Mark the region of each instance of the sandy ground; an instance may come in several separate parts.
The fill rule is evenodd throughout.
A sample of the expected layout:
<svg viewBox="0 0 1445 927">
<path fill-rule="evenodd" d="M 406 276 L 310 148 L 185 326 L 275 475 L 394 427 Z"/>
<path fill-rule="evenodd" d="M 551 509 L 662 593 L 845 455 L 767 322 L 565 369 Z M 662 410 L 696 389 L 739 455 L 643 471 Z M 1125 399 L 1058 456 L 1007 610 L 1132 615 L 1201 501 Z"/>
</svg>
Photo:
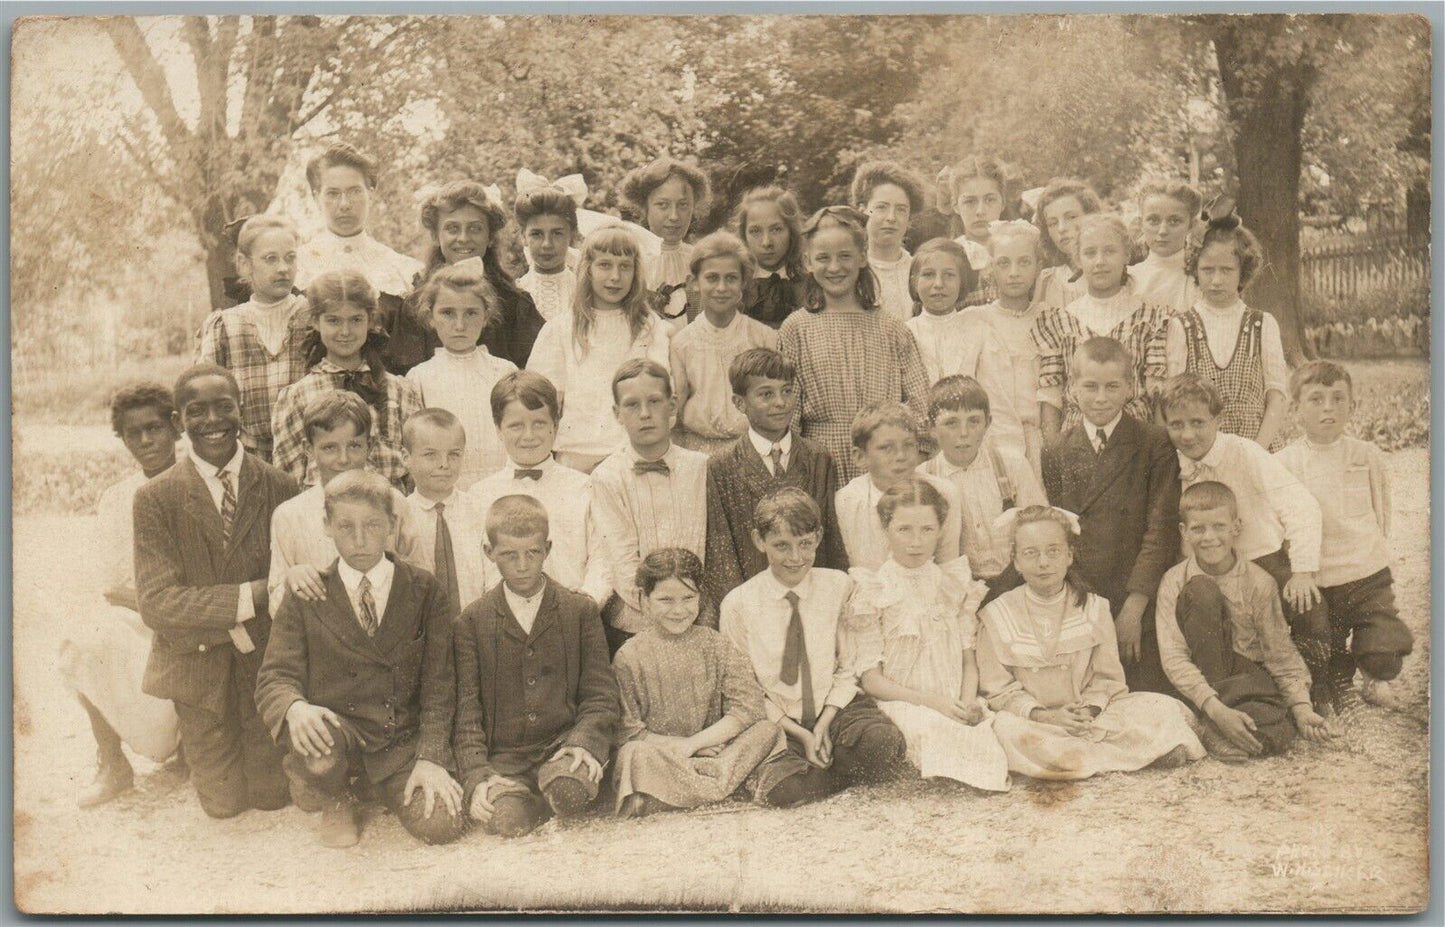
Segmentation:
<svg viewBox="0 0 1445 927">
<path fill-rule="evenodd" d="M 1428 903 L 1428 451 L 1417 449 L 1394 454 L 1396 582 L 1402 613 L 1418 637 L 1402 678 L 1409 705 L 1398 714 L 1369 708 L 1362 751 L 1302 746 L 1289 756 L 1235 768 L 1208 759 L 1176 772 L 1146 771 L 1057 786 L 1020 781 L 1009 795 L 985 796 L 951 784 L 915 782 L 856 790 L 810 807 L 777 812 L 739 804 L 716 811 L 624 822 L 601 816 L 546 827 L 511 843 L 476 832 L 449 848 L 428 848 L 412 842 L 391 817 L 373 811 L 358 848 L 335 852 L 316 845 L 308 816 L 292 808 L 215 823 L 204 816 L 190 791 L 171 774 L 139 760 L 138 791 L 100 810 L 76 810 L 73 797 L 90 779 L 93 747 L 83 715 L 52 671 L 58 626 L 99 599 L 92 577 L 72 567 L 66 555 L 86 536 L 91 518 L 23 516 L 15 520 L 15 899 L 24 912 L 206 913 L 544 908 L 1031 912 L 1401 912 L 1419 910 Z"/>
</svg>

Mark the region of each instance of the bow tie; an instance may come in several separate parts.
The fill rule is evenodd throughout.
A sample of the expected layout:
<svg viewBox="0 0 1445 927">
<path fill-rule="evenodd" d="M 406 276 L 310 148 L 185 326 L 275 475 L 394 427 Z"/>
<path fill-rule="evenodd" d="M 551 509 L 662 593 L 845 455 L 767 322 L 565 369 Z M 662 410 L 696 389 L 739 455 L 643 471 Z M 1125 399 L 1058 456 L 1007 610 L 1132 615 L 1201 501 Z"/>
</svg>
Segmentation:
<svg viewBox="0 0 1445 927">
<path fill-rule="evenodd" d="M 667 463 L 664 459 L 660 459 L 653 461 L 635 461 L 633 469 L 636 474 L 657 473 L 666 475 L 670 473 L 670 469 Z"/>
<path fill-rule="evenodd" d="M 527 469 L 514 469 L 514 479 L 529 479 L 535 481 L 540 481 L 544 472 L 540 469 L 531 468 Z"/>
</svg>

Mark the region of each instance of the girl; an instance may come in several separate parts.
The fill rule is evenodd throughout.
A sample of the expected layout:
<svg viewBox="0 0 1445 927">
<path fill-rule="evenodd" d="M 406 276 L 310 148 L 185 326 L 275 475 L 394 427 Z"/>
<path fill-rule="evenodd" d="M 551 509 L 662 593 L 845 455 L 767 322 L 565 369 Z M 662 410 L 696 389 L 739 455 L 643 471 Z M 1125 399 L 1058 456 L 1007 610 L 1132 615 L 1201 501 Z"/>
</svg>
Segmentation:
<svg viewBox="0 0 1445 927">
<path fill-rule="evenodd" d="M 487 399 L 498 379 L 517 368 L 510 361 L 492 356 L 485 345 L 478 343 L 482 332 L 497 314 L 498 296 L 487 280 L 486 267 L 480 258 L 473 258 L 437 269 L 419 293 L 417 305 L 442 344 L 433 358 L 412 368 L 405 377 L 418 389 L 424 406 L 450 410 L 460 419 L 466 436 L 459 485 L 464 490 L 507 464 L 507 453 L 496 431 Z"/>
<path fill-rule="evenodd" d="M 1189 725 L 1189 711 L 1179 700 L 1157 693 L 1127 691 L 1107 601 L 1088 592 L 1071 569 L 1078 520 L 1069 512 L 1044 505 L 1006 512 L 1014 565 L 1026 583 L 1000 596 L 979 612 L 985 629 L 977 644 L 980 686 L 995 714 L 993 726 L 1012 772 L 1043 779 L 1083 779 L 1101 772 L 1137 770 L 1146 766 L 1173 767 L 1204 757 L 1205 750 Z"/>
<path fill-rule="evenodd" d="M 1165 306 L 1173 316 L 1188 310 L 1195 299 L 1193 283 L 1185 271 L 1191 227 L 1202 206 L 1202 199 L 1198 191 L 1182 181 L 1151 181 L 1142 186 L 1138 199 L 1141 228 L 1148 254 L 1142 261 L 1129 267 L 1137 288 L 1147 301 Z"/>
<path fill-rule="evenodd" d="M 850 187 L 852 202 L 865 214 L 869 265 L 877 278 L 879 303 L 884 312 L 904 322 L 913 314 L 914 307 L 907 291 L 911 256 L 902 244 L 913 216 L 921 212 L 926 205 L 922 183 L 898 164 L 886 161 L 864 163 L 856 171 Z"/>
<path fill-rule="evenodd" d="M 540 315 L 548 321 L 570 310 L 572 297 L 576 284 L 576 275 L 567 265 L 569 247 L 578 230 L 577 202 L 557 185 L 546 185 L 519 193 L 514 202 L 514 213 L 531 267 L 516 283 L 531 296 Z"/>
<path fill-rule="evenodd" d="M 977 273 L 977 284 L 965 291 L 963 306 L 985 305 L 997 296 L 997 290 L 988 272 L 990 261 L 988 246 L 991 225 L 1010 212 L 1009 205 L 1017 196 L 1015 186 L 1003 164 L 993 159 L 973 156 L 945 169 L 938 175 L 944 209 L 956 212 L 963 225 L 963 234 L 954 240 L 965 249 L 971 268 Z"/>
<path fill-rule="evenodd" d="M 644 356 L 665 366 L 669 363 L 669 339 L 666 323 L 651 311 L 641 275 L 639 247 L 630 232 L 615 224 L 596 230 L 583 241 L 571 311 L 544 324 L 527 367 L 545 376 L 556 386 L 563 409 L 555 444 L 558 462 L 588 473 L 606 456 L 626 442 L 626 435 L 612 412 L 611 378 L 624 360 Z"/>
<path fill-rule="evenodd" d="M 995 442 L 1022 457 L 1025 451 L 1022 427 L 1013 406 L 1010 377 L 1004 365 L 1006 352 L 987 322 L 975 314 L 960 312 L 964 294 L 972 289 L 977 277 L 962 246 L 943 237 L 925 241 L 913 258 L 909 281 L 910 293 L 920 311 L 906 323 L 917 343 L 930 384 L 947 376 L 964 375 L 978 380 L 990 397 Z"/>
<path fill-rule="evenodd" d="M 273 451 L 271 420 L 273 407 L 281 390 L 300 379 L 307 371 L 305 341 L 312 328 L 305 298 L 291 290 L 295 281 L 298 243 L 296 230 L 288 219 L 265 215 L 247 218 L 237 237 L 236 264 L 240 278 L 250 286 L 251 298 L 241 305 L 213 311 L 203 324 L 198 358 L 230 369 L 239 383 L 242 405 L 242 444 L 269 463 Z"/>
<path fill-rule="evenodd" d="M 642 217 L 643 225 L 663 240 L 658 255 L 647 255 L 640 270 L 651 309 L 672 323 L 668 333 L 673 333 L 692 320 L 697 312 L 685 288 L 692 247 L 683 242 L 696 216 L 705 213 L 710 195 L 708 176 L 693 166 L 665 156 L 627 174 L 623 181 L 622 198 Z"/>
<path fill-rule="evenodd" d="M 520 289 L 502 266 L 502 253 L 506 243 L 501 234 L 506 222 L 505 211 L 480 183 L 472 181 L 456 181 L 438 187 L 423 196 L 419 221 L 430 235 L 433 243 L 424 272 L 417 282 L 418 291 L 440 267 L 476 257 L 481 259 L 486 270 L 487 281 L 497 294 L 497 312 L 482 333 L 479 343 L 485 345 L 491 354 L 521 367 L 526 364 L 544 321 L 528 293 Z M 411 366 L 431 357 L 440 344 L 435 332 L 421 324 L 425 314 L 417 309 L 414 299 L 410 313 L 423 340 L 410 356 Z"/>
<path fill-rule="evenodd" d="M 1146 303 L 1135 291 L 1126 271 L 1131 239 L 1123 222 L 1115 215 L 1093 214 L 1080 219 L 1075 236 L 1075 263 L 1081 268 L 1087 291 L 1063 308 L 1043 308 L 1032 333 L 1040 353 L 1039 392 L 1041 430 L 1046 444 L 1081 418 L 1068 388 L 1069 363 L 1078 344 L 1094 336 L 1110 337 L 1122 343 L 1133 357 L 1132 396 L 1124 409 L 1141 422 L 1153 422 L 1152 395 L 1165 376 L 1164 330 L 1168 312 L 1162 307 Z"/>
<path fill-rule="evenodd" d="M 775 329 L 780 327 L 784 319 L 802 304 L 804 273 L 802 265 L 801 212 L 797 199 L 792 193 L 774 185 L 747 191 L 734 214 L 731 223 L 733 232 L 745 242 L 756 263 L 755 275 L 747 284 L 743 313 Z"/>
<path fill-rule="evenodd" d="M 1220 429 L 1250 439 L 1273 452 L 1282 446 L 1280 434 L 1285 415 L 1288 374 L 1278 323 L 1271 314 L 1248 308 L 1240 297 L 1264 260 L 1258 240 L 1241 222 L 1229 201 L 1214 204 L 1200 245 L 1190 256 L 1186 266 L 1198 290 L 1189 310 L 1169 319 L 1165 343 L 1167 376 L 1189 371 L 1215 383 L 1224 401 Z"/>
<path fill-rule="evenodd" d="M 747 658 L 714 629 L 698 625 L 702 564 L 696 555 L 684 549 L 668 548 L 649 553 L 636 572 L 643 612 L 653 626 L 631 638 L 616 653 L 614 668 L 621 694 L 622 719 L 613 771 L 617 814 L 628 818 L 658 811 L 684 809 L 725 800 L 747 780 L 760 763 L 783 748 L 782 729 L 765 718 L 763 694 Z"/>
<path fill-rule="evenodd" d="M 803 227 L 804 258 L 810 275 L 805 283 L 804 312 L 790 314 L 781 327 L 779 350 L 797 369 L 797 402 L 793 425 L 802 435 L 822 442 L 840 467 L 840 486 L 861 473 L 852 451 L 851 430 L 853 418 L 862 407 L 875 401 L 903 401 L 921 416 L 925 412 L 928 380 L 916 342 L 904 323 L 880 310 L 877 279 L 866 264 L 868 242 L 865 216 L 847 206 L 832 206 L 815 213 Z"/>
<path fill-rule="evenodd" d="M 934 559 L 948 504 L 934 487 L 920 478 L 906 478 L 884 491 L 877 505 L 892 555 L 877 571 L 854 568 L 850 572 L 856 582 L 840 644 L 858 673 L 861 687 L 906 735 L 908 758 L 926 777 L 945 776 L 992 792 L 1009 788 L 1007 760 L 992 730 L 991 721 L 978 696 L 978 671 L 974 651 L 977 628 L 976 608 L 986 592 L 985 584 L 972 580 L 966 558 L 961 557 L 941 566 Z"/>
<path fill-rule="evenodd" d="M 1021 429 L 1025 456 L 1037 477 L 1041 477 L 1042 436 L 1040 432 L 1038 394 L 1039 350 L 1031 335 L 1039 314 L 1032 295 L 1043 257 L 1040 232 L 1032 224 L 1022 220 L 994 222 L 989 238 L 990 278 L 997 293 L 996 298 L 984 306 L 968 310 L 968 314 L 978 317 L 991 327 L 1008 358 L 1009 382 L 1008 395 Z"/>
<path fill-rule="evenodd" d="M 313 280 L 306 293 L 323 356 L 307 375 L 280 392 L 273 415 L 274 465 L 305 486 L 315 481 L 315 466 L 308 466 L 305 409 L 311 400 L 332 389 L 353 391 L 372 407 L 373 421 L 368 464 L 405 492 L 407 472 L 401 453 L 401 431 L 406 418 L 423 407 L 416 385 L 385 371 L 375 360 L 381 332 L 372 328 L 378 308 L 376 291 L 359 271 L 327 271 Z"/>
<path fill-rule="evenodd" d="M 673 434 L 679 445 L 711 454 L 727 447 L 748 430 L 748 419 L 734 404 L 728 368 L 735 357 L 752 348 L 777 349 L 778 333 L 758 320 L 741 314 L 745 282 L 753 279 L 753 257 L 737 237 L 721 230 L 703 238 L 693 249 L 690 270 L 703 312 L 670 340 L 671 368 L 680 428 Z"/>
<path fill-rule="evenodd" d="M 1078 280 L 1079 270 L 1072 264 L 1079 221 L 1083 216 L 1099 212 L 1102 206 L 1098 195 L 1084 181 L 1068 178 L 1056 178 L 1049 183 L 1040 195 L 1034 216 L 1045 251 L 1046 266 L 1039 276 L 1034 293 L 1035 301 L 1046 307 L 1062 308 L 1084 293 L 1085 285 Z"/>
</svg>

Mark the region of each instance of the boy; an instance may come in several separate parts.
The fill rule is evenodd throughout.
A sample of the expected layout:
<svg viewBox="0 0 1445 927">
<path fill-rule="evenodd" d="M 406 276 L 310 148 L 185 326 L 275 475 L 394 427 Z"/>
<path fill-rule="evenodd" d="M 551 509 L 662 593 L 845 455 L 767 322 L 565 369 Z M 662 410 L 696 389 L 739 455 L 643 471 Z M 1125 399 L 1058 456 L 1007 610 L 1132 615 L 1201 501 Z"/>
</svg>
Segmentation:
<svg viewBox="0 0 1445 927">
<path fill-rule="evenodd" d="M 1322 544 L 1317 581 L 1332 632 L 1329 674 L 1338 698 L 1352 691 L 1356 667 L 1363 673 L 1362 694 L 1367 701 L 1391 707 L 1400 703 L 1389 682 L 1400 673 L 1403 657 L 1411 652 L 1414 638 L 1399 617 L 1394 604 L 1388 537 L 1390 510 L 1389 487 L 1381 453 L 1373 444 L 1342 434 L 1352 412 L 1352 381 L 1345 367 L 1326 361 L 1312 361 L 1297 368 L 1290 381 L 1292 411 L 1305 436 L 1280 451 L 1275 458 L 1300 480 L 1317 501 L 1322 515 Z"/>
<path fill-rule="evenodd" d="M 366 467 L 370 451 L 372 411 L 355 393 L 330 389 L 314 397 L 305 408 L 303 423 L 308 458 L 318 477 L 317 483 L 276 508 L 271 520 L 271 549 L 268 579 L 268 600 L 271 613 L 276 614 L 286 591 L 309 602 L 326 598 L 322 572 L 335 562 L 338 551 L 324 524 L 325 499 L 324 487 L 340 473 Z M 396 491 L 396 530 L 388 543 L 388 549 L 411 564 L 425 567 L 416 516 L 404 505 L 405 496 Z"/>
<path fill-rule="evenodd" d="M 614 414 L 628 434 L 628 444 L 605 458 L 592 473 L 593 502 L 599 528 L 611 565 L 611 581 L 619 601 L 608 610 L 607 637 L 612 653 L 634 634 L 649 627 L 642 614 L 634 575 L 643 558 L 655 549 L 674 547 L 684 548 L 703 558 L 706 544 L 706 493 L 707 455 L 674 445 L 669 435 L 676 408 L 669 372 L 656 361 L 638 358 L 623 362 L 613 377 Z M 704 613 L 699 622 L 714 627 L 715 615 Z"/>
<path fill-rule="evenodd" d="M 550 546 L 548 518 L 541 503 L 529 496 L 516 495 L 499 498 L 486 517 L 486 552 L 503 578 L 501 583 L 464 611 L 456 623 L 456 657 L 459 709 L 454 740 L 469 816 L 503 838 L 525 835 L 552 814 L 566 816 L 580 813 L 595 799 L 621 712 L 619 691 L 608 659 L 607 646 L 597 606 L 589 597 L 567 590 L 546 575 L 542 568 Z"/>
<path fill-rule="evenodd" d="M 922 182 L 912 174 L 892 161 L 871 161 L 858 166 L 850 186 L 851 202 L 867 216 L 868 255 L 869 265 L 878 279 L 880 308 L 905 323 L 912 315 L 914 303 L 908 290 L 912 256 L 902 245 L 912 217 L 927 206 Z"/>
<path fill-rule="evenodd" d="M 996 536 L 992 524 L 1005 510 L 1046 504 L 1045 494 L 1026 459 L 999 449 L 987 434 L 992 424 L 989 396 L 973 377 L 951 376 L 940 380 L 930 389 L 928 414 L 931 434 L 940 452 L 917 469 L 920 474 L 942 478 L 956 487 L 962 500 L 963 530 L 963 551 L 974 577 L 993 584 L 1011 562 L 1010 540 L 1000 533 Z"/>
<path fill-rule="evenodd" d="M 118 390 L 111 401 L 111 427 L 140 468 L 102 493 L 97 508 L 98 567 L 107 605 L 66 625 L 59 649 L 58 671 L 87 713 L 98 750 L 95 781 L 78 796 L 77 804 L 84 809 L 104 803 L 133 788 L 133 771 L 121 744 L 159 763 L 174 753 L 177 745 L 177 720 L 173 703 L 143 693 L 142 679 L 153 636 L 137 614 L 132 511 L 136 490 L 175 464 L 178 433 L 173 422 L 175 408 L 170 390 L 149 381 Z"/>
<path fill-rule="evenodd" d="M 823 445 L 792 432 L 791 423 L 797 400 L 794 366 L 775 350 L 755 348 L 738 355 L 728 367 L 733 404 L 748 418 L 749 430 L 730 448 L 710 458 L 707 467 L 707 549 L 704 594 L 709 601 L 720 602 L 729 591 L 768 567 L 766 556 L 751 541 L 751 516 L 760 498 L 783 486 L 795 486 L 805 491 L 821 507 L 823 535 L 818 557 L 820 567 L 845 570 L 848 565 L 834 509 L 838 478 L 835 463 Z"/>
<path fill-rule="evenodd" d="M 1168 380 L 1159 399 L 1168 433 L 1176 449 L 1183 488 L 1208 479 L 1224 483 L 1235 494 L 1242 520 L 1239 554 L 1261 566 L 1280 586 L 1285 615 L 1312 679 L 1312 700 L 1317 709 L 1331 709 L 1332 694 L 1328 670 L 1330 647 L 1329 621 L 1317 583 L 1321 545 L 1321 512 L 1315 499 L 1283 464 L 1254 441 L 1219 431 L 1219 419 L 1224 405 L 1214 383 L 1187 372 Z"/>
<path fill-rule="evenodd" d="M 1155 619 L 1162 663 L 1172 685 L 1208 719 L 1201 739 L 1212 754 L 1227 762 L 1284 752 L 1298 732 L 1314 742 L 1331 737 L 1325 721 L 1311 708 L 1309 674 L 1290 637 L 1274 581 L 1264 570 L 1236 553 L 1241 526 L 1235 495 L 1222 482 L 1206 481 L 1189 486 L 1180 497 L 1180 531 L 1189 556 L 1166 573 L 1158 589 Z"/>
<path fill-rule="evenodd" d="M 898 481 L 916 473 L 935 487 L 949 504 L 936 557 L 938 563 L 950 562 L 960 556 L 963 530 L 962 503 L 958 486 L 935 475 L 918 472 L 920 460 L 917 419 L 909 408 L 897 402 L 878 402 L 864 406 L 851 423 L 854 460 L 864 472 L 838 491 L 835 498 L 835 509 L 849 564 L 853 568 L 878 569 L 888 559 L 890 552 L 885 530 L 877 510 L 877 504 L 883 493 Z"/>
<path fill-rule="evenodd" d="M 451 613 L 455 615 L 486 592 L 481 539 L 485 528 L 485 512 L 470 493 L 456 490 L 465 461 L 466 431 L 453 412 L 430 407 L 411 416 L 403 426 L 403 458 L 416 487 L 406 498 L 406 508 L 417 530 L 418 565 L 432 573 L 446 594 Z"/>
<path fill-rule="evenodd" d="M 178 409 L 171 421 L 190 438 L 189 455 L 137 490 L 134 505 L 136 587 L 141 620 L 155 632 L 142 686 L 144 693 L 175 702 L 181 742 L 202 809 L 211 817 L 228 818 L 252 808 L 274 810 L 285 806 L 288 796 L 278 751 L 257 713 L 254 698 L 256 674 L 270 629 L 266 582 L 272 512 L 298 491 L 292 479 L 244 451 L 240 444 L 239 387 L 230 372 L 214 364 L 196 364 L 180 374 L 173 392 Z"/>
<path fill-rule="evenodd" d="M 503 376 L 490 392 L 491 413 L 508 458 L 505 468 L 477 483 L 469 492 L 483 520 L 495 501 L 507 495 L 528 495 L 544 503 L 552 527 L 552 547 L 544 565 L 545 573 L 566 588 L 588 595 L 602 609 L 612 594 L 610 563 L 602 547 L 592 508 L 592 486 L 588 475 L 557 463 L 552 455 L 560 413 L 560 400 L 552 382 L 534 371 L 521 370 Z M 483 558 L 483 588 L 490 589 L 501 580 L 491 560 Z"/>
<path fill-rule="evenodd" d="M 322 574 L 329 595 L 313 603 L 288 595 L 277 614 L 257 683 L 256 703 L 274 739 L 290 748 L 282 761 L 293 799 L 304 812 L 322 811 L 317 836 L 325 847 L 353 847 L 359 840 L 358 808 L 347 781 L 353 768 L 368 781 L 409 833 L 427 843 L 448 843 L 463 832 L 461 789 L 446 768 L 451 755 L 449 741 L 456 707 L 451 618 L 444 591 L 430 574 L 389 557 L 385 549 L 395 530 L 397 504 L 392 487 L 378 474 L 352 469 L 328 482 L 325 489 L 325 526 L 340 555 Z"/>
<path fill-rule="evenodd" d="M 1080 422 L 1063 433 L 1054 445 L 1045 447 L 1042 462 L 1044 489 L 1051 504 L 1078 514 L 1081 528 L 1075 566 L 1091 589 L 1109 601 L 1129 689 L 1173 693 L 1160 665 L 1154 624 L 1148 612 L 1164 572 L 1179 560 L 1178 533 L 1174 530 L 1180 489 L 1178 464 L 1167 434 L 1155 425 L 1137 420 L 1123 410 L 1132 397 L 1132 358 L 1120 341 L 1095 336 L 1082 342 L 1070 360 L 1068 388 L 1082 415 Z"/>
<path fill-rule="evenodd" d="M 769 567 L 729 593 L 721 607 L 720 631 L 747 658 L 765 694 L 766 715 L 786 732 L 788 749 L 759 766 L 759 797 L 765 804 L 784 807 L 823 798 L 851 784 L 895 779 L 906 771 L 904 736 L 871 699 L 859 693 L 851 662 L 838 653 L 837 632 L 854 585 L 845 572 L 812 567 L 823 529 L 818 503 L 798 487 L 783 487 L 761 499 L 753 514 L 753 543 L 766 557 Z"/>
</svg>

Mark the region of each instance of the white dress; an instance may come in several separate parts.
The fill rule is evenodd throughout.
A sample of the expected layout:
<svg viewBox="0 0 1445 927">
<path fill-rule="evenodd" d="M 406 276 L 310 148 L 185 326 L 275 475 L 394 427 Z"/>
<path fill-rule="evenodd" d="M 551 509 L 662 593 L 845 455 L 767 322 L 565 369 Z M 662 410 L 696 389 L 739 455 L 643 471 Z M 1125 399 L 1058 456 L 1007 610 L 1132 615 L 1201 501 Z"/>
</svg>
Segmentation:
<svg viewBox="0 0 1445 927">
<path fill-rule="evenodd" d="M 840 635 L 842 652 L 860 674 L 879 667 L 887 678 L 900 685 L 953 699 L 960 697 L 963 651 L 974 649 L 977 631 L 976 607 L 987 592 L 983 583 L 972 581 L 966 559 L 960 558 L 941 566 L 931 561 L 918 569 L 905 568 L 890 558 L 876 571 L 857 569 L 849 571 L 856 584 L 848 609 L 848 619 Z M 993 731 L 993 714 L 985 709 L 985 719 L 976 725 L 962 724 L 932 709 L 902 701 L 878 700 L 877 705 L 905 734 L 908 759 L 927 777 L 948 777 L 988 791 L 1003 791 L 1009 788 L 1007 757 Z"/>
<path fill-rule="evenodd" d="M 878 295 L 882 310 L 902 322 L 907 322 L 913 315 L 914 303 L 909 291 L 909 277 L 911 268 L 912 256 L 908 251 L 903 250 L 900 257 L 893 261 L 886 261 L 876 258 L 869 257 L 869 265 L 878 279 L 879 285 Z"/>
<path fill-rule="evenodd" d="M 450 410 L 460 421 L 466 435 L 459 486 L 464 491 L 508 462 L 506 452 L 491 415 L 490 394 L 497 381 L 517 367 L 509 361 L 492 355 L 485 346 L 480 345 L 467 355 L 458 355 L 439 347 L 432 358 L 412 368 L 405 376 L 419 388 L 424 407 Z"/>
<path fill-rule="evenodd" d="M 1151 252 L 1139 263 L 1129 266 L 1128 273 L 1134 279 L 1135 289 L 1147 302 L 1167 307 L 1171 316 L 1187 311 L 1191 306 L 1197 293 L 1197 288 L 1184 269 L 1188 248 L 1182 248 L 1175 254 L 1160 258 Z"/>
<path fill-rule="evenodd" d="M 533 269 L 516 280 L 517 285 L 531 296 L 540 315 L 547 321 L 571 312 L 573 295 L 577 284 L 577 279 L 573 270 L 564 267 L 561 271 L 548 274 L 541 273 Z"/>
</svg>

